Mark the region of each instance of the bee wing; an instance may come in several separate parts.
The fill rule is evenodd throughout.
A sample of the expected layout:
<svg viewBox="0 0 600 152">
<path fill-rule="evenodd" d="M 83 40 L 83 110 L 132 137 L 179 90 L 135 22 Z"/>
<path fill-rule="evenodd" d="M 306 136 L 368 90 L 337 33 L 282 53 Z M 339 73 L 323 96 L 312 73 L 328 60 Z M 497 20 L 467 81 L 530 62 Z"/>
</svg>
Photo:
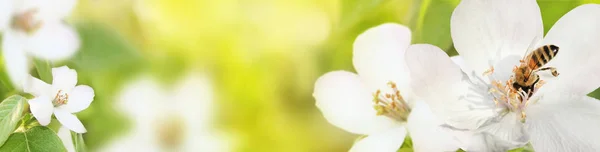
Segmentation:
<svg viewBox="0 0 600 152">
<path fill-rule="evenodd" d="M 534 36 L 527 49 L 525 54 L 524 55 L 522 60 L 524 60 L 526 64 L 529 59 L 530 53 L 536 49 L 538 48 L 536 47 L 540 40 L 541 40 L 539 36 Z"/>
</svg>

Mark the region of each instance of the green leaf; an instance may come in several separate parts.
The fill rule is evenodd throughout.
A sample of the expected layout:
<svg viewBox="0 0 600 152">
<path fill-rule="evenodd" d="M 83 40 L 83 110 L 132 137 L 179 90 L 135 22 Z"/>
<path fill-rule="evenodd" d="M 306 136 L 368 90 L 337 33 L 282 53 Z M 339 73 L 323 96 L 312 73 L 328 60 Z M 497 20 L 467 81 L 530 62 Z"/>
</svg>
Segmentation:
<svg viewBox="0 0 600 152">
<path fill-rule="evenodd" d="M 412 17 L 411 26 L 414 32 L 413 37 L 413 44 L 422 43 L 426 43 L 434 45 L 440 47 L 442 50 L 447 51 L 452 47 L 452 41 L 450 33 L 450 21 L 451 15 L 454 9 L 458 4 L 458 0 L 421 0 L 419 5 L 414 5 L 414 7 L 420 7 L 417 9 L 412 9 L 419 12 L 412 14 L 416 15 Z"/>
<path fill-rule="evenodd" d="M 75 149 L 76 152 L 87 152 L 84 140 L 82 134 L 77 133 L 70 131 L 71 132 L 71 136 Z"/>
<path fill-rule="evenodd" d="M 22 97 L 18 95 L 14 95 L 10 97 L 9 97 L 0 103 L 0 145 L 4 144 L 4 143 L 12 132 L 14 132 L 15 129 L 21 118 L 25 103 L 25 98 Z"/>
<path fill-rule="evenodd" d="M 405 138 L 405 139 L 402 145 L 401 144 L 401 148 L 411 148 L 411 150 L 413 146 L 412 139 L 408 134 Z"/>
<path fill-rule="evenodd" d="M 34 63 L 38 74 L 40 79 L 47 83 L 51 84 L 53 79 L 52 76 L 52 66 L 50 62 L 38 59 L 34 59 Z"/>
<path fill-rule="evenodd" d="M 545 33 L 549 31 L 556 21 L 558 21 L 561 17 L 574 8 L 580 5 L 580 1 L 578 0 L 574 1 L 574 0 L 567 1 L 561 0 L 537 0 L 542 15 L 542 19 Z"/>
<path fill-rule="evenodd" d="M 24 132 L 18 132 L 11 135 L 4 145 L 0 147 L 0 151 L 17 151 L 34 152 L 43 151 L 62 152 L 66 151 L 65 147 L 64 147 L 62 142 L 55 132 L 50 129 L 46 127 L 41 126 L 37 126 L 30 129 Z"/>
<path fill-rule="evenodd" d="M 400 149 L 396 151 L 398 152 L 412 152 L 415 150 L 412 148 L 400 148 Z"/>
<path fill-rule="evenodd" d="M 523 152 L 524 150 L 524 148 L 518 148 L 510 150 L 507 152 Z"/>
</svg>

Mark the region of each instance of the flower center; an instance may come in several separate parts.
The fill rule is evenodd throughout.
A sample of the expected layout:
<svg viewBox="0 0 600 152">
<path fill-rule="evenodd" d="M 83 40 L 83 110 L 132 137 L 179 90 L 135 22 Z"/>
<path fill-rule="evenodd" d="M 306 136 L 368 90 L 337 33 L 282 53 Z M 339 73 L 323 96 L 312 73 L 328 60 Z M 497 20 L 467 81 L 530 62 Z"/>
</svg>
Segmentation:
<svg viewBox="0 0 600 152">
<path fill-rule="evenodd" d="M 506 107 L 509 111 L 517 112 L 521 114 L 521 121 L 525 122 L 526 115 L 524 111 L 530 101 L 530 97 L 544 84 L 544 80 L 540 80 L 532 86 L 531 85 L 532 89 L 524 90 L 521 88 L 516 89 L 513 85 L 515 80 L 512 77 L 504 82 L 504 81 L 496 79 L 493 75 L 490 74 L 494 72 L 493 67 L 484 73 L 484 76 L 488 76 L 490 80 L 490 88 L 488 92 L 493 98 L 493 100 L 496 105 Z"/>
<path fill-rule="evenodd" d="M 69 97 L 67 93 L 62 91 L 63 90 L 59 90 L 52 102 L 55 107 L 57 107 L 68 103 L 68 99 Z"/>
<path fill-rule="evenodd" d="M 14 16 L 12 22 L 12 27 L 16 29 L 20 30 L 26 33 L 30 34 L 34 32 L 40 28 L 42 24 L 42 22 L 36 19 L 35 16 L 39 10 L 35 9 L 30 9 L 26 11 L 21 13 Z"/>
<path fill-rule="evenodd" d="M 159 122 L 156 129 L 159 141 L 159 144 L 163 147 L 161 148 L 172 149 L 176 149 L 181 146 L 184 142 L 185 132 L 185 124 L 183 119 L 179 117 L 175 116 L 174 116 L 167 119 L 162 119 L 162 122 Z"/>
<path fill-rule="evenodd" d="M 377 110 L 377 115 L 383 115 L 402 122 L 406 121 L 411 109 L 410 108 L 401 95 L 395 83 L 390 81 L 388 84 L 391 89 L 391 93 L 382 93 L 381 90 L 377 90 L 373 95 L 374 108 Z"/>
</svg>

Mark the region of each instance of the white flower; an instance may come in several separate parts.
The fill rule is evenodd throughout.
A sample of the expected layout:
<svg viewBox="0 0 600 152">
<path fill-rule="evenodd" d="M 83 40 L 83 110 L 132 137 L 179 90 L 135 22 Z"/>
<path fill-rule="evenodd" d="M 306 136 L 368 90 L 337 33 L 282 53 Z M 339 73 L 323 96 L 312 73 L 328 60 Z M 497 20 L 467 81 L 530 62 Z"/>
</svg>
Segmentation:
<svg viewBox="0 0 600 152">
<path fill-rule="evenodd" d="M 50 85 L 36 78 L 30 76 L 28 82 L 24 87 L 24 91 L 33 95 L 35 97 L 27 102 L 30 104 L 30 110 L 34 117 L 38 120 L 41 125 L 45 126 L 49 124 L 53 113 L 59 122 L 65 127 L 77 133 L 85 133 L 86 129 L 77 117 L 73 114 L 88 108 L 92 101 L 95 95 L 93 89 L 86 85 L 80 85 L 76 86 L 77 82 L 77 74 L 75 70 L 70 69 L 66 66 L 52 69 L 53 80 L 52 85 Z"/>
<path fill-rule="evenodd" d="M 57 134 L 61 140 L 63 144 L 63 145 L 67 151 L 68 152 L 75 152 L 75 149 L 73 141 L 70 130 L 69 129 L 64 127 L 60 127 L 58 132 L 57 133 Z"/>
<path fill-rule="evenodd" d="M 369 136 L 359 141 L 352 147 L 351 151 L 376 151 L 381 152 L 398 150 L 402 144 L 407 133 L 412 137 L 415 151 L 454 151 L 458 149 L 451 135 L 440 127 L 443 123 L 434 116 L 426 104 L 416 99 L 409 89 L 409 79 L 408 71 L 404 62 L 404 51 L 410 45 L 411 37 L 410 30 L 402 25 L 388 23 L 370 29 L 358 36 L 354 44 L 353 64 L 358 74 L 345 71 L 333 71 L 322 76 L 316 81 L 313 95 L 316 100 L 316 105 L 330 123 L 349 132 Z"/>
<path fill-rule="evenodd" d="M 409 48 L 405 57 L 413 79 L 411 85 L 415 94 L 424 98 L 434 113 L 454 130 L 472 130 L 486 135 L 488 145 L 500 147 L 504 150 L 515 148 L 530 142 L 536 151 L 600 151 L 600 102 L 586 95 L 600 86 L 600 64 L 597 64 L 600 54 L 597 42 L 600 42 L 600 5 L 594 4 L 582 5 L 572 10 L 555 23 L 545 37 L 538 5 L 535 0 L 463 0 L 454 11 L 451 20 L 451 33 L 456 49 L 465 60 L 465 64 L 462 69 L 455 65 L 441 49 L 430 45 L 416 45 Z M 556 57 L 542 67 L 556 67 L 560 75 L 554 78 L 549 71 L 538 72 L 541 80 L 530 98 L 527 94 L 518 94 L 506 86 L 511 76 L 513 67 L 520 65 L 519 61 L 530 50 L 549 44 L 557 45 L 560 49 Z M 484 77 L 483 72 L 493 66 L 494 72 Z"/>
<path fill-rule="evenodd" d="M 142 151 L 146 152 L 163 151 L 206 151 L 210 152 L 229 151 L 227 146 L 220 135 L 209 129 L 213 110 L 213 92 L 212 87 L 208 79 L 202 75 L 196 74 L 189 74 L 182 80 L 171 86 L 164 86 L 149 77 L 142 77 L 126 85 L 121 92 L 118 98 L 118 108 L 129 117 L 133 125 L 130 132 L 100 150 L 100 151 L 115 152 Z"/>
<path fill-rule="evenodd" d="M 69 14 L 76 4 L 76 0 L 0 0 L 0 31 L 3 31 L 2 54 L 7 72 L 13 84 L 16 88 L 21 89 L 24 82 L 27 78 L 30 64 L 30 60 L 28 56 L 31 56 L 46 60 L 60 60 L 65 59 L 73 55 L 79 47 L 80 43 L 76 31 L 65 23 L 63 19 Z"/>
</svg>

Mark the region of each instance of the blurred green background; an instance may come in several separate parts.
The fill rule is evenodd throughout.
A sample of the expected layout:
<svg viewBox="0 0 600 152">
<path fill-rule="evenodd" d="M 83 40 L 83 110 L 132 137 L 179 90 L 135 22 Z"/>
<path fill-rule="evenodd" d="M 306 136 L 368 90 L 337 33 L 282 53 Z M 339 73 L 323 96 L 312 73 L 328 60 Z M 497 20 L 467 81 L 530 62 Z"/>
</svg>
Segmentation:
<svg viewBox="0 0 600 152">
<path fill-rule="evenodd" d="M 131 130 L 131 121 L 115 108 L 115 98 L 123 84 L 141 73 L 149 73 L 156 76 L 167 86 L 181 78 L 190 69 L 201 69 L 210 75 L 215 93 L 215 110 L 213 127 L 227 135 L 227 143 L 233 151 L 347 151 L 358 136 L 348 133 L 329 124 L 317 109 L 312 94 L 314 82 L 321 75 L 329 71 L 338 70 L 354 71 L 352 64 L 352 44 L 357 35 L 369 28 L 387 22 L 394 22 L 409 26 L 413 33 L 413 43 L 430 43 L 438 46 L 452 55 L 456 55 L 450 36 L 450 17 L 459 0 L 217 0 L 80 0 L 68 21 L 77 27 L 83 45 L 75 57 L 62 63 L 78 70 L 80 84 L 88 84 L 96 89 L 96 97 L 90 108 L 78 114 L 88 131 L 84 136 L 88 148 L 93 151 L 101 148 Z M 581 4 L 599 2 L 600 0 L 539 0 L 546 32 L 565 13 Z M 600 91 L 595 91 L 591 96 L 600 97 Z"/>
</svg>

